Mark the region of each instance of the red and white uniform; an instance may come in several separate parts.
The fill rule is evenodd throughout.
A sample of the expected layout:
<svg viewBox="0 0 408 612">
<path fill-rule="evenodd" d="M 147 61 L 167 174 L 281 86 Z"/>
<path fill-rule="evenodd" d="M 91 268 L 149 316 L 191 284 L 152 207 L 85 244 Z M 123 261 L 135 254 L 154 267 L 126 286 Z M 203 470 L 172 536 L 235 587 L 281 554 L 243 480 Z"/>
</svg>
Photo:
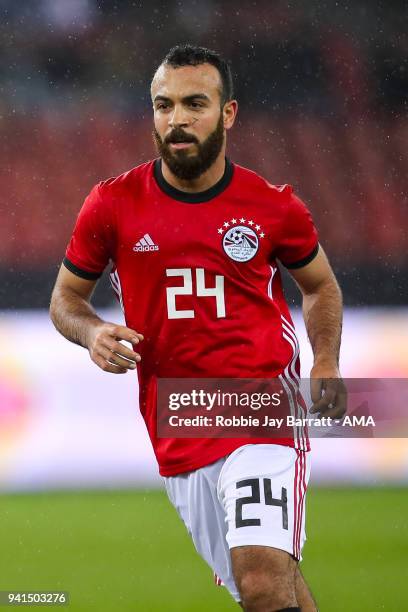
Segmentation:
<svg viewBox="0 0 408 612">
<path fill-rule="evenodd" d="M 301 267 L 311 261 L 318 252 L 318 238 L 310 213 L 289 185 L 274 186 L 252 171 L 227 161 L 224 175 L 216 186 L 202 193 L 186 193 L 173 188 L 164 180 L 159 159 L 141 165 L 117 177 L 106 180 L 94 187 L 81 209 L 64 261 L 67 268 L 79 276 L 90 279 L 98 278 L 108 264 L 112 264 L 111 280 L 123 308 L 127 326 L 143 334 L 145 339 L 138 346 L 142 359 L 138 367 L 140 390 L 140 408 L 145 420 L 162 475 L 169 476 L 197 469 L 215 461 L 248 443 L 248 439 L 205 438 L 201 439 L 158 438 L 156 434 L 156 395 L 158 378 L 268 378 L 282 376 L 290 390 L 299 374 L 299 351 L 293 324 L 283 294 L 277 259 L 288 268 Z M 250 443 L 279 444 L 309 450 L 309 444 L 304 432 L 294 431 L 294 438 L 253 438 Z"/>
</svg>

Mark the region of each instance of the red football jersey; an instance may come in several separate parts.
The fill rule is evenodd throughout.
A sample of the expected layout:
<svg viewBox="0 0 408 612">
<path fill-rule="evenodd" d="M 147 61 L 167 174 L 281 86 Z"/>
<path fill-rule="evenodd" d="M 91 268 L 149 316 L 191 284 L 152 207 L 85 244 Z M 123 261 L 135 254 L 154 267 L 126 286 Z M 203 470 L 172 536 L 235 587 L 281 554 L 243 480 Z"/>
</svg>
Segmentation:
<svg viewBox="0 0 408 612">
<path fill-rule="evenodd" d="M 310 450 L 306 432 L 296 430 L 293 438 L 158 438 L 156 431 L 157 378 L 267 378 L 283 376 L 290 387 L 299 375 L 299 348 L 289 310 L 284 299 L 277 259 L 288 268 L 304 267 L 318 253 L 318 238 L 310 213 L 289 185 L 274 186 L 255 173 L 227 160 L 224 175 L 216 185 L 202 193 L 187 193 L 170 186 L 162 175 L 161 160 L 157 159 L 141 165 L 115 178 L 110 178 L 94 187 L 80 211 L 63 263 L 69 270 L 85 279 L 97 279 L 111 260 L 111 282 L 123 308 L 127 326 L 143 334 L 145 339 L 137 346 L 142 358 L 138 366 L 141 408 L 162 475 L 166 476 L 197 469 L 226 455 L 242 445 L 250 443 L 278 443 Z"/>
</svg>

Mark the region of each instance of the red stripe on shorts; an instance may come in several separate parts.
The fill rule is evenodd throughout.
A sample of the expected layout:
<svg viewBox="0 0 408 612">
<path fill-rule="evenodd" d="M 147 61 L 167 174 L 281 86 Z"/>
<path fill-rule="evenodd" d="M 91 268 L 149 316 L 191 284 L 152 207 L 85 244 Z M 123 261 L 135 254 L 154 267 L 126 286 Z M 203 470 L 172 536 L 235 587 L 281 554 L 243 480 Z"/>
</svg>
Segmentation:
<svg viewBox="0 0 408 612">
<path fill-rule="evenodd" d="M 300 549 L 301 543 L 300 539 L 302 534 L 302 530 L 303 514 L 305 506 L 305 499 L 307 486 L 306 485 L 306 453 L 303 453 L 303 459 L 302 482 L 302 492 L 301 509 L 300 513 L 299 532 L 299 558 L 300 556 Z"/>
<path fill-rule="evenodd" d="M 299 488 L 298 511 L 298 519 L 296 540 L 296 544 L 297 558 L 301 557 L 300 556 L 300 536 L 301 532 L 302 510 L 303 488 L 304 461 L 304 453 L 300 451 L 300 459 L 299 482 Z"/>
<path fill-rule="evenodd" d="M 298 506 L 297 499 L 298 497 L 297 492 L 298 480 L 299 454 L 299 450 L 296 449 L 296 453 L 297 455 L 295 463 L 294 489 L 294 509 L 293 532 L 293 554 L 296 558 L 296 533 L 297 529 L 298 511 Z"/>
<path fill-rule="evenodd" d="M 306 453 L 298 450 L 300 462 L 300 466 L 298 476 L 299 494 L 297 511 L 297 515 L 296 534 L 295 538 L 296 546 L 295 545 L 296 552 L 295 557 L 300 559 L 301 549 L 301 540 L 302 526 L 304 507 L 304 502 L 306 490 L 306 482 L 305 478 L 306 470 Z"/>
</svg>

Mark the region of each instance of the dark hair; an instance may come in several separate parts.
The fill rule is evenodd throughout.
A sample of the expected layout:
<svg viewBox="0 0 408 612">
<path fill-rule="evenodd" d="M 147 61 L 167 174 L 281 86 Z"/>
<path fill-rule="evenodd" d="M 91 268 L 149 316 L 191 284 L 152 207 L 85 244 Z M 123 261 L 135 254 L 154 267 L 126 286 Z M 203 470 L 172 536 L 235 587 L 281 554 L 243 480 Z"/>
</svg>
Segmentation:
<svg viewBox="0 0 408 612">
<path fill-rule="evenodd" d="M 222 105 L 233 98 L 233 82 L 231 70 L 229 64 L 216 52 L 207 48 L 187 44 L 172 47 L 163 60 L 162 64 L 171 66 L 174 68 L 191 65 L 195 66 L 207 63 L 215 67 L 218 71 L 220 75 L 222 84 L 222 89 L 220 93 Z"/>
</svg>

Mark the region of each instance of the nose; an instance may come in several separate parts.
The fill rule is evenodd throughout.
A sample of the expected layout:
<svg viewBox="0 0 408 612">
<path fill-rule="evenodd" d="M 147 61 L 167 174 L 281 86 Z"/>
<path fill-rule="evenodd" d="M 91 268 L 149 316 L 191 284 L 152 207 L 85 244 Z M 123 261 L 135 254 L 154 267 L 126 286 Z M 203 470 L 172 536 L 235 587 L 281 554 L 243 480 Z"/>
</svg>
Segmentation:
<svg viewBox="0 0 408 612">
<path fill-rule="evenodd" d="M 188 126 L 190 123 L 190 118 L 185 108 L 181 105 L 175 105 L 173 111 L 170 115 L 169 120 L 169 125 L 171 128 Z"/>
</svg>

